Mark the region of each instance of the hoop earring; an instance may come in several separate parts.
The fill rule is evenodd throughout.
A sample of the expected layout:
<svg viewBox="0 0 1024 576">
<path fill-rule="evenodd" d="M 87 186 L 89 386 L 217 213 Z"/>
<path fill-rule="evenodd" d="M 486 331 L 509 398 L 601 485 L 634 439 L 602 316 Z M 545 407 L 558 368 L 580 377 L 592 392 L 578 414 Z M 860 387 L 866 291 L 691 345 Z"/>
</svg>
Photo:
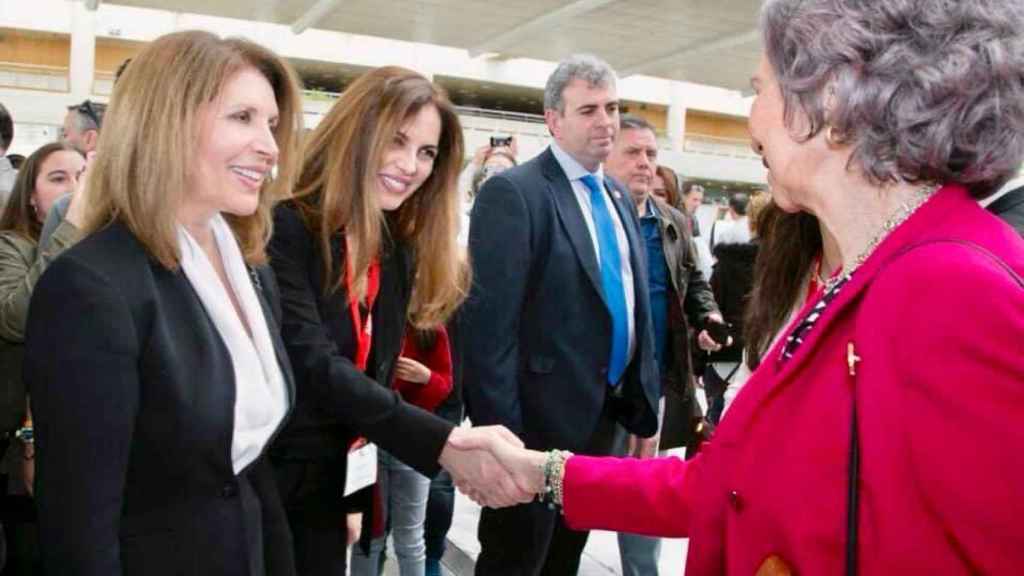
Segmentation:
<svg viewBox="0 0 1024 576">
<path fill-rule="evenodd" d="M 836 131 L 833 125 L 829 124 L 826 128 L 825 133 L 825 139 L 828 145 L 833 146 L 837 146 L 842 143 L 842 139 L 836 136 Z"/>
</svg>

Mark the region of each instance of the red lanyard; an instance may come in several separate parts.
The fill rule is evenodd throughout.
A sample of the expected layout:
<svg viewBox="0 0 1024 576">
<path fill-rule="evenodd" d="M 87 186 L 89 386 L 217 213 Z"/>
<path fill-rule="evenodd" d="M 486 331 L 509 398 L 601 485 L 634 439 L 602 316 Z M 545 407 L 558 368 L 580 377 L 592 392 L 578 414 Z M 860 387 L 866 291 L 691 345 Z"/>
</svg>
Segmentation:
<svg viewBox="0 0 1024 576">
<path fill-rule="evenodd" d="M 354 330 L 357 340 L 357 348 L 354 362 L 361 371 L 366 371 L 372 340 L 372 310 L 379 291 L 380 277 L 380 267 L 378 259 L 374 259 L 369 266 L 367 273 L 367 284 L 366 295 L 367 317 L 364 325 L 360 312 L 358 299 L 353 286 L 353 273 L 351 261 L 347 263 L 346 286 L 349 299 L 349 310 L 352 320 Z"/>
</svg>

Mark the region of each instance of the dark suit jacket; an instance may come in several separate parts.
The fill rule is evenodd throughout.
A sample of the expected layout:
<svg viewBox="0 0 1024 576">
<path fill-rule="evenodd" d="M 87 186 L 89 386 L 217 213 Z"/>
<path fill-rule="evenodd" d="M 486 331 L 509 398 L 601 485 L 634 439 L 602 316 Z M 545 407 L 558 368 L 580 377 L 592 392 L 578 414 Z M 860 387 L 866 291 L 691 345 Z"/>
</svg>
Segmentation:
<svg viewBox="0 0 1024 576">
<path fill-rule="evenodd" d="M 475 200 L 470 229 L 470 251 L 475 280 L 465 310 L 465 355 L 464 394 L 473 424 L 502 424 L 522 436 L 529 447 L 584 450 L 598 425 L 610 388 L 606 380 L 611 334 L 611 318 L 602 296 L 600 274 L 592 241 L 569 181 L 549 148 L 533 160 L 489 179 Z M 644 245 L 640 236 L 637 216 L 627 192 L 609 182 L 612 199 L 629 241 L 635 292 L 635 351 L 617 397 L 611 399 L 614 415 L 627 429 L 644 437 L 656 433 L 659 386 L 651 328 Z"/>
<path fill-rule="evenodd" d="M 170 271 L 151 258 L 125 226 L 116 222 L 79 243 L 53 262 L 34 290 L 27 327 L 24 375 L 31 394 L 37 439 L 36 497 L 44 572 L 55 575 L 176 575 L 257 576 L 293 573 L 290 536 L 270 469 L 262 455 L 236 477 L 231 460 L 235 397 L 234 371 L 228 350 L 182 270 Z M 269 304 L 274 298 L 271 274 L 258 290 L 291 400 L 295 387 Z"/>
<path fill-rule="evenodd" d="M 393 245 L 385 246 L 381 262 L 380 290 L 372 313 L 373 323 L 371 355 L 366 375 L 352 363 L 357 346 L 346 290 L 342 287 L 325 294 L 320 242 L 311 234 L 293 203 L 284 203 L 276 208 L 274 233 L 268 249 L 281 294 L 282 331 L 297 381 L 297 403 L 293 419 L 271 450 L 274 458 L 320 461 L 344 458 L 350 441 L 357 435 L 364 436 L 420 472 L 430 475 L 436 473 L 440 454 L 453 425 L 402 400 L 389 386 L 395 360 L 400 353 L 413 277 L 411 256 L 405 247 Z M 332 240 L 335 266 L 344 261 L 340 234 Z M 340 502 L 340 485 L 332 493 L 333 500 Z"/>
<path fill-rule="evenodd" d="M 1001 218 L 1013 227 L 1024 237 L 1024 187 L 1020 187 L 1009 192 L 988 206 L 988 210 Z"/>
</svg>

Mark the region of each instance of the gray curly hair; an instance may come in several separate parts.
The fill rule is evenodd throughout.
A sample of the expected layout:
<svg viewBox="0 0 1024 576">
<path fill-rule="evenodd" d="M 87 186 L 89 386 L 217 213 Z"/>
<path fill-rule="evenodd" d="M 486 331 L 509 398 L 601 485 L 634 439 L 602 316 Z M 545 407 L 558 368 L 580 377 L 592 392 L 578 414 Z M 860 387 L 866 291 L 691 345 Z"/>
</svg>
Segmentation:
<svg viewBox="0 0 1024 576">
<path fill-rule="evenodd" d="M 596 56 L 589 54 L 574 54 L 561 61 L 549 77 L 546 83 L 544 94 L 544 108 L 564 112 L 563 92 L 566 86 L 574 79 L 578 78 L 583 79 L 592 87 L 616 86 L 616 74 L 609 64 Z"/>
<path fill-rule="evenodd" d="M 808 126 L 797 138 L 810 139 L 829 126 L 835 139 L 854 147 L 851 159 L 873 182 L 956 182 L 967 186 L 977 198 L 990 194 L 1016 173 L 1024 157 L 1024 2 L 1019 0 L 766 0 L 760 17 L 766 56 L 777 78 L 785 103 L 786 126 Z M 794 112 L 799 110 L 808 121 L 794 124 Z"/>
</svg>

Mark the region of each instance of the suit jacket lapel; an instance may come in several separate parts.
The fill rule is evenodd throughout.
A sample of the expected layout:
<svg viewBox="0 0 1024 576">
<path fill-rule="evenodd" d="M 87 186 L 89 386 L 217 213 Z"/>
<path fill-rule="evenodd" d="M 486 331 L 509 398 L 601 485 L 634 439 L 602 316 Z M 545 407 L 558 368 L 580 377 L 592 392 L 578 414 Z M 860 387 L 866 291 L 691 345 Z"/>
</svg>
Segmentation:
<svg viewBox="0 0 1024 576">
<path fill-rule="evenodd" d="M 267 277 L 259 271 L 253 268 L 253 272 L 260 281 L 260 285 L 256 291 L 264 316 L 270 327 L 269 333 L 274 347 L 276 357 L 284 379 L 289 402 L 289 413 L 295 402 L 295 384 L 289 358 L 283 344 L 280 333 L 280 318 L 275 312 L 270 300 L 272 293 L 266 284 Z M 263 269 L 272 274 L 268 268 Z"/>
<path fill-rule="evenodd" d="M 542 170 L 549 183 L 549 188 L 554 199 L 554 203 L 560 219 L 583 269 L 590 280 L 593 287 L 604 301 L 604 297 L 597 260 L 590 234 L 570 182 L 550 150 L 546 150 L 542 159 Z"/>
</svg>

